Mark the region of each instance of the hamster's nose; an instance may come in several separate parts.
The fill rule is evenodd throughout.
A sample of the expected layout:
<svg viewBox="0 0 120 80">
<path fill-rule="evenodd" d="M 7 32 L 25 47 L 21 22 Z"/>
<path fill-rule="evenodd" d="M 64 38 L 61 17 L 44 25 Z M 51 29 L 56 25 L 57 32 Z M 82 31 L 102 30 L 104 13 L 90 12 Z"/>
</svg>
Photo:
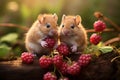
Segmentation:
<svg viewBox="0 0 120 80">
<path fill-rule="evenodd" d="M 68 35 L 70 32 L 71 31 L 65 30 L 64 33 L 66 35 Z"/>
<path fill-rule="evenodd" d="M 55 30 L 52 30 L 52 32 L 55 36 L 56 35 L 59 33 Z"/>
</svg>

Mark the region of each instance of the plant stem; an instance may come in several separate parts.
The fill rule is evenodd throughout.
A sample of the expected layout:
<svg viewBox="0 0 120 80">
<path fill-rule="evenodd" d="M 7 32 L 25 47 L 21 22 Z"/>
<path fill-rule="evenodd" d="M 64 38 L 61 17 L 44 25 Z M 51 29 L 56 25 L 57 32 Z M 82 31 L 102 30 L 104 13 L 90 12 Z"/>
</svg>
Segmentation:
<svg viewBox="0 0 120 80">
<path fill-rule="evenodd" d="M 63 78 L 63 77 L 62 73 L 58 70 L 59 73 L 62 78 Z"/>
<path fill-rule="evenodd" d="M 112 62 L 118 58 L 120 58 L 120 56 L 118 56 L 114 58 L 110 61 Z"/>
<path fill-rule="evenodd" d="M 10 23 L 0 23 L 1 28 L 2 26 L 5 27 L 14 27 L 22 29 L 24 31 L 28 31 L 29 28 L 25 26 L 21 26 L 16 24 Z"/>
<path fill-rule="evenodd" d="M 56 68 L 54 64 L 54 74 L 56 72 Z"/>
<path fill-rule="evenodd" d="M 120 37 L 116 37 L 114 38 L 113 38 L 105 42 L 104 41 L 104 45 L 107 45 L 115 42 L 120 41 Z"/>
<path fill-rule="evenodd" d="M 68 57 L 66 57 L 66 58 L 70 64 L 72 63 L 71 59 Z"/>
<path fill-rule="evenodd" d="M 103 31 L 104 32 L 108 32 L 115 31 L 115 30 L 111 28 L 108 28 Z M 88 34 L 89 33 L 97 32 L 93 29 L 90 29 L 86 30 Z"/>
</svg>

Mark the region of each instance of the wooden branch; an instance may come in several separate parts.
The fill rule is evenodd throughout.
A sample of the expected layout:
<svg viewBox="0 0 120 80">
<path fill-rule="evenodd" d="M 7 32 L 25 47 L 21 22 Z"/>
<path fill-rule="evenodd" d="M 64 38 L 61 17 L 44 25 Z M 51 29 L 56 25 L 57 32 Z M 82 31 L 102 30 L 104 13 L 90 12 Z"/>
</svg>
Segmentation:
<svg viewBox="0 0 120 80">
<path fill-rule="evenodd" d="M 16 24 L 8 23 L 0 23 L 0 27 L 12 27 L 19 28 L 25 31 L 25 32 L 28 31 L 29 28 L 25 26 L 21 26 Z M 105 32 L 116 31 L 114 29 L 108 28 L 103 31 Z M 89 33 L 94 32 L 96 31 L 93 29 L 92 29 L 85 30 Z"/>
<path fill-rule="evenodd" d="M 120 41 L 120 37 L 117 37 L 113 38 L 105 42 L 104 41 L 104 45 L 107 45 L 115 42 L 119 42 Z"/>
<path fill-rule="evenodd" d="M 115 31 L 115 30 L 111 28 L 108 28 L 103 31 L 104 32 L 108 32 Z M 88 34 L 89 33 L 97 32 L 93 29 L 90 29 L 86 30 Z"/>
<path fill-rule="evenodd" d="M 103 21 L 104 20 L 108 22 L 118 31 L 120 31 L 120 27 L 115 23 L 113 21 L 106 17 L 103 17 Z"/>
<path fill-rule="evenodd" d="M 100 12 L 96 12 L 95 11 L 94 16 L 99 19 L 103 19 L 103 20 L 108 22 L 118 31 L 120 31 L 120 26 L 119 26 L 114 22 L 110 19 L 105 16 Z"/>
<path fill-rule="evenodd" d="M 12 27 L 19 28 L 25 31 L 28 31 L 29 28 L 25 26 L 21 26 L 16 24 L 8 23 L 0 23 L 0 27 Z"/>
</svg>

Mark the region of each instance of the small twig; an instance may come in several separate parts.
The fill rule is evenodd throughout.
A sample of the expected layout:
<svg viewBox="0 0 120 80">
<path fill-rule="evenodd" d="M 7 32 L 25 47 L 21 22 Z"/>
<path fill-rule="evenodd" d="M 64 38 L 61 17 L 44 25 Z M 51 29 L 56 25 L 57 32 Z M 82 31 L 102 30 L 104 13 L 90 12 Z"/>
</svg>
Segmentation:
<svg viewBox="0 0 120 80">
<path fill-rule="evenodd" d="M 104 41 L 104 45 L 106 45 L 116 42 L 120 41 L 120 37 L 116 37 L 114 38 L 113 38 L 105 42 Z"/>
<path fill-rule="evenodd" d="M 104 32 L 108 32 L 115 31 L 115 30 L 111 28 L 108 28 L 103 31 Z M 93 29 L 89 29 L 85 31 L 87 31 L 87 33 L 97 32 Z"/>
<path fill-rule="evenodd" d="M 25 31 L 28 31 L 29 28 L 25 26 L 21 26 L 16 24 L 8 23 L 0 23 L 0 27 L 12 27 L 19 28 Z"/>
<path fill-rule="evenodd" d="M 103 17 L 104 20 L 108 22 L 113 26 L 115 27 L 117 31 L 120 31 L 120 27 L 115 23 L 113 21 L 106 17 Z"/>
<path fill-rule="evenodd" d="M 112 62 L 116 60 L 118 58 L 120 58 L 120 56 L 118 56 L 114 58 L 110 61 Z"/>
<path fill-rule="evenodd" d="M 110 19 L 105 16 L 100 12 L 96 12 L 95 11 L 94 16 L 99 19 L 103 19 L 103 20 L 108 22 L 118 31 L 120 31 L 120 27 L 114 22 Z"/>
</svg>

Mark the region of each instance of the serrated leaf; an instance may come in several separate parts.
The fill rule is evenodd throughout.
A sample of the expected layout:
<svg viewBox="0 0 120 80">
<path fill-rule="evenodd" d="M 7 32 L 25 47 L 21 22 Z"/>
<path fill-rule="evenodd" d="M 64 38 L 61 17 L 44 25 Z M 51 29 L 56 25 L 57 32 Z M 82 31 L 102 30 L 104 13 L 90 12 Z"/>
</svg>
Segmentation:
<svg viewBox="0 0 120 80">
<path fill-rule="evenodd" d="M 10 52 L 11 48 L 11 47 L 6 46 L 8 45 L 3 44 L 1 45 L 0 46 L 0 58 L 4 57 Z"/>
<path fill-rule="evenodd" d="M 100 47 L 99 50 L 103 53 L 107 53 L 112 51 L 114 49 L 110 46 L 102 46 L 104 47 Z"/>
<path fill-rule="evenodd" d="M 6 42 L 13 43 L 17 40 L 18 36 L 18 34 L 16 33 L 11 33 L 6 35 L 2 37 L 1 36 L 0 42 Z"/>
</svg>

